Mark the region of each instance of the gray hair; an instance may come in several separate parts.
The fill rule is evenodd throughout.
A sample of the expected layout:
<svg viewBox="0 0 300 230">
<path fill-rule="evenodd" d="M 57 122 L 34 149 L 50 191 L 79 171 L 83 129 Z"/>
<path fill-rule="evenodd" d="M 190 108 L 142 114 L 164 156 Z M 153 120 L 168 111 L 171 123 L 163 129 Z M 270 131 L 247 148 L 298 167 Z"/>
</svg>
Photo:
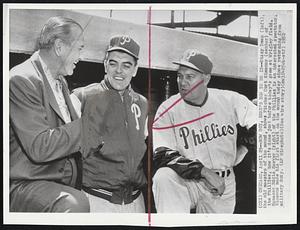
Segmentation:
<svg viewBox="0 0 300 230">
<path fill-rule="evenodd" d="M 56 39 L 60 39 L 65 42 L 69 44 L 73 42 L 72 32 L 72 28 L 76 27 L 82 30 L 83 32 L 83 29 L 80 24 L 75 21 L 72 19 L 59 16 L 55 17 L 51 17 L 46 23 L 41 31 L 39 41 L 39 48 L 42 49 L 50 49 L 53 45 Z"/>
</svg>

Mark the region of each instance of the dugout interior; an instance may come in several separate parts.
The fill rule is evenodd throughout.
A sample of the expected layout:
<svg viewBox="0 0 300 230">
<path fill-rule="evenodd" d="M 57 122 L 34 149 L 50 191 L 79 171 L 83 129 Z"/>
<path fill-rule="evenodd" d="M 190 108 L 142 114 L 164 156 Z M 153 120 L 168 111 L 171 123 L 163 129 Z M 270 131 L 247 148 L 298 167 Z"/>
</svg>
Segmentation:
<svg viewBox="0 0 300 230">
<path fill-rule="evenodd" d="M 151 69 L 150 74 L 148 69 L 144 68 L 139 68 L 136 77 L 133 78 L 132 83 L 133 89 L 148 98 L 149 81 L 149 77 L 151 77 L 151 105 L 150 116 L 154 116 L 159 105 L 164 101 L 166 97 L 170 96 L 178 92 L 176 78 L 176 71 L 160 70 Z M 234 167 L 236 178 L 237 188 L 235 213 L 256 213 L 256 173 L 254 163 L 256 163 L 256 153 L 249 152 L 238 166 Z M 78 87 L 85 86 L 91 83 L 100 82 L 103 78 L 104 74 L 104 67 L 102 63 L 97 63 L 82 61 L 78 63 L 73 75 L 66 77 L 70 90 Z M 249 80 L 232 78 L 217 76 L 212 76 L 208 86 L 212 88 L 217 88 L 233 90 L 245 95 L 250 99 L 256 98 L 257 92 L 257 82 Z M 10 69 L 14 66 L 21 63 L 31 56 L 27 54 L 10 53 Z M 144 162 L 145 174 L 147 171 L 147 157 L 145 157 Z M 154 202 L 151 201 L 152 211 L 155 212 Z M 147 192 L 145 188 L 144 194 L 146 198 Z"/>
</svg>

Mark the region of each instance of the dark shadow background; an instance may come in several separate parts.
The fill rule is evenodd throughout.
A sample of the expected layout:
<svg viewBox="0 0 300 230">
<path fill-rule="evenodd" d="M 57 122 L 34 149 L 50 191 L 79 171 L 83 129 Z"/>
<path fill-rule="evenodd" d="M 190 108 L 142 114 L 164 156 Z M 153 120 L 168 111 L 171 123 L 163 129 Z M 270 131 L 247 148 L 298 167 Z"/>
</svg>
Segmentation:
<svg viewBox="0 0 300 230">
<path fill-rule="evenodd" d="M 153 118 L 158 107 L 166 98 L 166 94 L 169 96 L 178 92 L 176 80 L 176 71 L 157 70 L 151 69 L 151 71 L 145 68 L 139 68 L 137 75 L 132 81 L 132 86 L 135 91 L 142 94 L 147 98 L 149 94 L 148 89 L 149 78 L 151 78 L 151 104 L 149 114 L 150 122 Z M 236 176 L 237 189 L 236 196 L 236 204 L 235 213 L 239 213 L 256 214 L 256 167 L 256 152 L 249 152 L 241 163 L 237 166 L 234 169 Z M 87 85 L 91 83 L 99 82 L 103 79 L 104 73 L 104 67 L 102 63 L 95 63 L 82 61 L 78 63 L 73 75 L 66 78 L 68 82 L 70 90 L 79 87 Z M 251 100 L 257 97 L 257 82 L 255 81 L 244 80 L 217 76 L 212 76 L 208 87 L 232 90 L 245 95 Z M 21 63 L 30 57 L 30 55 L 24 54 L 10 53 L 9 59 L 10 69 L 14 66 Z M 147 176 L 147 154 L 145 154 L 144 161 L 144 168 Z M 144 191 L 144 196 L 147 209 L 147 187 Z M 151 208 L 152 212 L 155 212 L 155 207 L 152 197 Z"/>
</svg>

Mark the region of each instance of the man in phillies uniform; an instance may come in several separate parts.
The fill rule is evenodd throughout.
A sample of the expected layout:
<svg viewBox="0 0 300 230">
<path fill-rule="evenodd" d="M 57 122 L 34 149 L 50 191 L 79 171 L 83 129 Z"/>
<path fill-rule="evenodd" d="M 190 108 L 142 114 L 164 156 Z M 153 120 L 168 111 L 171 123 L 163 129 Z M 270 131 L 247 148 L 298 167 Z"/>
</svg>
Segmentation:
<svg viewBox="0 0 300 230">
<path fill-rule="evenodd" d="M 177 79 L 179 92 L 161 104 L 157 111 L 153 126 L 154 169 L 157 170 L 153 178 L 153 190 L 157 211 L 161 213 L 189 213 L 191 209 L 195 208 L 197 213 L 233 213 L 235 206 L 235 199 L 236 185 L 233 167 L 243 159 L 245 152 L 237 151 L 237 124 L 251 131 L 256 128 L 257 117 L 256 106 L 244 96 L 232 91 L 207 88 L 211 76 L 212 64 L 208 57 L 195 50 L 187 50 L 180 61 L 173 62 L 178 65 Z"/>
<path fill-rule="evenodd" d="M 106 74 L 101 82 L 93 84 L 83 88 L 75 89 L 74 94 L 81 100 L 83 115 L 88 119 L 89 123 L 83 126 L 83 135 L 85 138 L 85 142 L 92 150 L 94 147 L 94 154 L 83 161 L 83 189 L 89 197 L 91 212 L 145 212 L 144 200 L 140 189 L 146 184 L 146 179 L 143 171 L 142 160 L 146 150 L 145 137 L 146 139 L 147 111 L 147 100 L 141 95 L 133 91 L 130 85 L 131 79 L 136 75 L 138 67 L 137 63 L 140 47 L 133 39 L 128 36 L 124 35 L 122 36 L 116 36 L 111 39 L 110 44 L 105 57 L 104 65 Z M 103 142 L 103 146 L 96 149 L 99 139 Z"/>
</svg>

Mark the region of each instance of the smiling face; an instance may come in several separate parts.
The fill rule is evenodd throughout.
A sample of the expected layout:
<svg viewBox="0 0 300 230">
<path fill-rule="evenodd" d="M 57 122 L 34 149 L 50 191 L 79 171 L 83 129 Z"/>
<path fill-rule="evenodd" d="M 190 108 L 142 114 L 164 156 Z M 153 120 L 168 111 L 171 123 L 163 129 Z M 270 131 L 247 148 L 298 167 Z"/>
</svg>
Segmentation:
<svg viewBox="0 0 300 230">
<path fill-rule="evenodd" d="M 132 78 L 136 75 L 137 71 L 137 63 L 134 57 L 124 52 L 118 51 L 111 51 L 110 53 L 109 51 L 107 58 L 104 63 L 105 70 L 109 82 L 113 88 L 119 91 L 123 91 L 127 88 L 130 83 Z"/>
<path fill-rule="evenodd" d="M 60 61 L 61 64 L 59 70 L 59 74 L 63 75 L 64 76 L 68 75 L 72 75 L 74 70 L 76 67 L 76 65 L 80 59 L 81 50 L 82 50 L 84 46 L 84 42 L 82 30 L 80 28 L 74 27 L 72 30 L 72 37 L 71 41 L 64 41 L 60 40 L 61 43 L 60 43 L 58 47 L 60 48 L 58 57 Z"/>
<path fill-rule="evenodd" d="M 179 66 L 179 68 L 177 74 L 177 80 L 179 92 L 184 99 L 185 100 L 192 103 L 197 104 L 202 104 L 203 101 L 205 97 L 207 89 L 207 83 L 208 85 L 210 79 L 210 75 L 209 74 L 207 75 L 199 72 L 190 68 L 183 66 Z M 196 85 L 201 82 L 202 81 L 204 82 L 200 84 L 195 88 L 191 91 L 190 90 Z"/>
</svg>

